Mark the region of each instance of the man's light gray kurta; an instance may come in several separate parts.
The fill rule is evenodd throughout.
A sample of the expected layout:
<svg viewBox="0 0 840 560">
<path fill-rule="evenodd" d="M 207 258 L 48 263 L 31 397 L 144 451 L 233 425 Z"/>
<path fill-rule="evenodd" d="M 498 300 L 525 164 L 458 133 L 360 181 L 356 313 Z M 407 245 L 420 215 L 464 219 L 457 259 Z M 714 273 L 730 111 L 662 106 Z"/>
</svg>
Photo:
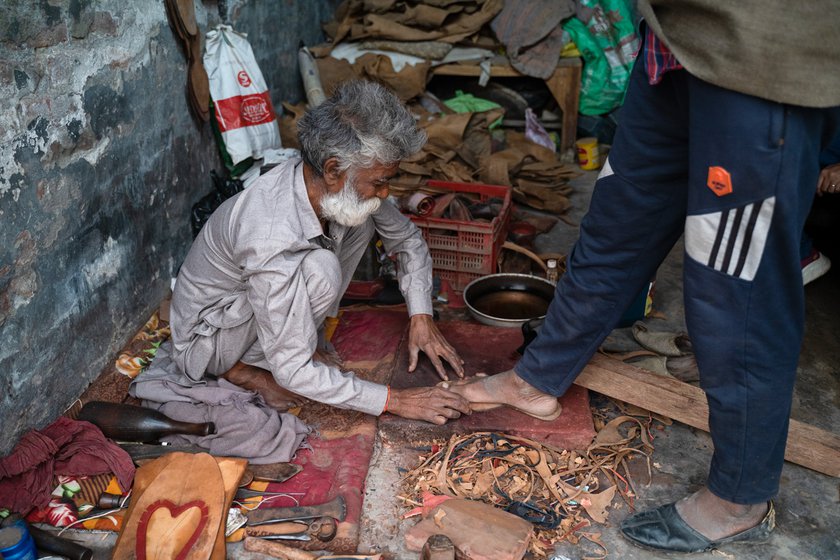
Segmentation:
<svg viewBox="0 0 840 560">
<path fill-rule="evenodd" d="M 345 287 L 358 263 L 339 258 L 352 250 L 360 253 L 358 245 L 370 237 L 353 235 L 353 230 L 333 224 L 327 239 L 309 202 L 303 178 L 303 164 L 295 159 L 275 167 L 243 192 L 226 201 L 213 214 L 199 234 L 179 272 L 171 307 L 173 358 L 186 375 L 196 381 L 204 377 L 211 361 L 232 364 L 242 358 L 242 350 L 232 350 L 244 331 L 255 328 L 257 340 L 253 347 L 265 357 L 264 363 L 280 385 L 300 395 L 335 406 L 378 415 L 383 410 L 387 396 L 387 387 L 359 379 L 354 375 L 312 360 L 317 343 L 320 318 L 314 311 L 300 263 L 314 251 L 327 256 L 324 274 L 343 276 L 333 282 Z M 365 225 L 358 226 L 372 232 L 371 221 L 389 253 L 398 255 L 400 288 L 407 302 L 409 314 L 431 314 L 432 262 L 419 230 L 390 203 L 384 202 Z M 353 237 L 353 248 L 343 241 Z"/>
</svg>

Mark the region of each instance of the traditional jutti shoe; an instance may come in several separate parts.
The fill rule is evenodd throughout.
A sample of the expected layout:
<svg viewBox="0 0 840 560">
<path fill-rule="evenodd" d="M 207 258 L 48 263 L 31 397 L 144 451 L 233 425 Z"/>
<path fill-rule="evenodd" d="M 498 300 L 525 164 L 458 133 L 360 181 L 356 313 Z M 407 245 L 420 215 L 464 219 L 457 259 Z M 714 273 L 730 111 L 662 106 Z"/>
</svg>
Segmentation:
<svg viewBox="0 0 840 560">
<path fill-rule="evenodd" d="M 731 536 L 716 540 L 710 540 L 688 525 L 679 514 L 674 503 L 669 504 L 630 516 L 623 521 L 620 528 L 622 535 L 635 545 L 645 549 L 688 553 L 705 552 L 730 543 L 755 544 L 766 542 L 775 527 L 775 510 L 771 500 L 767 513 L 759 524 L 751 528 Z"/>
</svg>

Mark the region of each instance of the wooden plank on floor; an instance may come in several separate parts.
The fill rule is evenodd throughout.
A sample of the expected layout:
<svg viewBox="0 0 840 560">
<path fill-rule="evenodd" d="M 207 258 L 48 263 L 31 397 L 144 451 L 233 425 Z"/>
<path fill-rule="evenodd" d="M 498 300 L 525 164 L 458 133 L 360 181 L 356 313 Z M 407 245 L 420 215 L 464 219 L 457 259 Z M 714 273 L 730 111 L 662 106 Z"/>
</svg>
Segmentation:
<svg viewBox="0 0 840 560">
<path fill-rule="evenodd" d="M 709 432 L 708 406 L 704 392 L 699 388 L 682 382 L 676 379 L 662 376 L 603 355 L 595 355 L 574 383 L 583 387 L 668 417 L 693 427 Z M 840 437 L 819 428 L 791 419 L 785 456 L 788 461 L 834 477 L 840 477 Z"/>
</svg>

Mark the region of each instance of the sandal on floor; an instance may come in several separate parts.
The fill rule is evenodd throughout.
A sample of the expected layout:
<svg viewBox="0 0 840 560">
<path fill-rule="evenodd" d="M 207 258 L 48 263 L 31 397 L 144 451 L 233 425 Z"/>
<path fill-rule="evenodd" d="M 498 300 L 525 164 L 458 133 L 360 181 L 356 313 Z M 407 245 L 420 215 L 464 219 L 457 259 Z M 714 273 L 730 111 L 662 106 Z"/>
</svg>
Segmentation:
<svg viewBox="0 0 840 560">
<path fill-rule="evenodd" d="M 645 549 L 689 553 L 710 551 L 722 545 L 731 543 L 756 544 L 767 541 L 775 526 L 775 510 L 771 501 L 766 515 L 758 525 L 734 535 L 717 540 L 710 540 L 692 528 L 682 519 L 673 503 L 632 515 L 623 521 L 620 528 L 622 535 L 635 545 Z"/>
<path fill-rule="evenodd" d="M 626 363 L 655 373 L 664 376 L 673 377 L 681 381 L 688 383 L 694 383 L 699 381 L 699 372 L 694 355 L 690 354 L 685 356 L 671 357 L 658 355 L 634 357 L 623 361 Z"/>
</svg>

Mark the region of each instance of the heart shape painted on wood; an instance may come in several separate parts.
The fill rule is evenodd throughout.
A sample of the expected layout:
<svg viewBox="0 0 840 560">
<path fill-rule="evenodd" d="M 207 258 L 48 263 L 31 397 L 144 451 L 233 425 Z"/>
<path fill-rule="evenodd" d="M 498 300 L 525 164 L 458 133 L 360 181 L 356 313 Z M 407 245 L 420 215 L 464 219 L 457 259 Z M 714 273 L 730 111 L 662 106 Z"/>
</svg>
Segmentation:
<svg viewBox="0 0 840 560">
<path fill-rule="evenodd" d="M 138 524 L 136 542 L 136 556 L 138 560 L 185 560 L 207 524 L 208 518 L 208 507 L 205 502 L 197 500 L 180 505 L 175 504 L 168 500 L 158 500 L 150 505 L 143 513 Z"/>
</svg>

